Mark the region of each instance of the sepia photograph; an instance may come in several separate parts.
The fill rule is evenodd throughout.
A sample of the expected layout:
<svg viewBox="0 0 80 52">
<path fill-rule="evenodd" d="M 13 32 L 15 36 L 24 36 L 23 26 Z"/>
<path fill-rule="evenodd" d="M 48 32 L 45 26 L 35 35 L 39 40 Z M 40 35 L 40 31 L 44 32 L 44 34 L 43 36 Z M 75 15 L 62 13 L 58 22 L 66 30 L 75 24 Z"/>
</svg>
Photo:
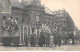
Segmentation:
<svg viewBox="0 0 80 52">
<path fill-rule="evenodd" d="M 0 0 L 0 51 L 80 51 L 80 0 Z"/>
</svg>

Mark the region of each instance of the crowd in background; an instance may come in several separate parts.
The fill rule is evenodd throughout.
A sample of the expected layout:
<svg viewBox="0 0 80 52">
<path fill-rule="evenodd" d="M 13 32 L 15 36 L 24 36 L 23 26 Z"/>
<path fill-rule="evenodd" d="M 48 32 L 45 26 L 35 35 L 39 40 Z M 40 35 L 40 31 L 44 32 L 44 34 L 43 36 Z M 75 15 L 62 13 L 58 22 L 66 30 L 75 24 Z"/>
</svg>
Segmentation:
<svg viewBox="0 0 80 52">
<path fill-rule="evenodd" d="M 30 37 L 30 40 L 28 41 L 29 40 L 24 41 L 27 43 L 25 43 L 28 47 L 28 42 L 30 43 L 31 47 L 37 47 L 35 46 L 43 47 L 41 46 L 52 47 L 56 47 L 58 45 L 60 47 L 62 43 L 62 41 L 67 44 L 69 38 L 70 39 L 71 37 L 72 41 L 72 44 L 74 44 L 74 38 L 73 40 L 74 34 L 72 33 L 68 33 L 70 34 L 66 33 L 70 36 L 69 37 L 65 36 L 64 37 L 60 31 L 55 31 L 55 32 L 51 34 L 43 32 L 40 32 L 40 35 L 37 39 L 37 35 L 36 37 L 35 33 L 32 33 Z M 64 35 L 65 35 L 65 34 L 64 33 Z M 65 37 L 66 37 L 66 38 L 65 39 Z"/>
</svg>

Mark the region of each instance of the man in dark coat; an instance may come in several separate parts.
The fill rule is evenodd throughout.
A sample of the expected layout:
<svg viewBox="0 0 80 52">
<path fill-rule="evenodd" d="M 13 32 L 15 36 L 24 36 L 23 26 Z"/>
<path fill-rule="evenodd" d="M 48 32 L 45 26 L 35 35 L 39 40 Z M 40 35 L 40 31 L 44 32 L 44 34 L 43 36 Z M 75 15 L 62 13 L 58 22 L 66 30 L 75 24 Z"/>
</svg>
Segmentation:
<svg viewBox="0 0 80 52">
<path fill-rule="evenodd" d="M 28 41 L 27 34 L 25 34 L 24 38 L 25 46 L 28 46 Z"/>
<path fill-rule="evenodd" d="M 61 32 L 57 31 L 55 31 L 54 34 L 54 40 L 55 48 L 58 44 L 60 48 L 61 44 Z"/>
<path fill-rule="evenodd" d="M 39 39 L 39 46 L 43 46 L 45 43 L 45 36 L 43 32 L 41 32 Z"/>
<path fill-rule="evenodd" d="M 30 41 L 31 48 L 32 47 L 36 46 L 35 34 L 33 34 L 35 33 L 31 34 Z"/>
<path fill-rule="evenodd" d="M 74 44 L 74 32 L 71 32 L 69 36 L 70 39 L 72 39 L 72 44 Z"/>
<path fill-rule="evenodd" d="M 48 33 L 46 33 L 45 40 L 46 48 L 48 46 L 49 48 L 50 38 L 50 34 Z"/>
</svg>

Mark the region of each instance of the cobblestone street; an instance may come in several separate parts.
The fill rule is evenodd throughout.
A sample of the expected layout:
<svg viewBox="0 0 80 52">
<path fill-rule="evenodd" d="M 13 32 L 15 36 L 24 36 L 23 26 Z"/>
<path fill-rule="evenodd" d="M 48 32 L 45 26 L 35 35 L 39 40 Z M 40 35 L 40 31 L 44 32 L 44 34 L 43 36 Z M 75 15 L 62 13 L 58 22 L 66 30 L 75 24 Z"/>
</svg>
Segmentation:
<svg viewBox="0 0 80 52">
<path fill-rule="evenodd" d="M 49 48 L 51 47 L 23 47 L 25 46 L 15 47 L 12 46 L 8 47 L 0 46 L 0 50 L 3 51 L 80 51 L 80 45 L 79 44 L 77 45 L 63 45 L 60 47 L 56 46 L 58 47 Z"/>
</svg>

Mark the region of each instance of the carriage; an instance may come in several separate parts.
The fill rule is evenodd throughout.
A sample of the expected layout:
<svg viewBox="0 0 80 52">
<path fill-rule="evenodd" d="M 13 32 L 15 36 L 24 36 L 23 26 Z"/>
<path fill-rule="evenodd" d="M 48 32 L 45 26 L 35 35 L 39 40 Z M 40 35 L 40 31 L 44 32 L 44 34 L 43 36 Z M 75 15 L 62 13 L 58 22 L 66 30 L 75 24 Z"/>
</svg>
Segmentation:
<svg viewBox="0 0 80 52">
<path fill-rule="evenodd" d="M 0 28 L 0 43 L 3 45 L 8 46 L 12 44 L 15 45 L 19 45 L 19 38 L 18 31 L 18 27 L 17 23 L 12 21 L 12 19 L 7 20 L 9 21 L 4 20 L 3 24 Z"/>
</svg>

